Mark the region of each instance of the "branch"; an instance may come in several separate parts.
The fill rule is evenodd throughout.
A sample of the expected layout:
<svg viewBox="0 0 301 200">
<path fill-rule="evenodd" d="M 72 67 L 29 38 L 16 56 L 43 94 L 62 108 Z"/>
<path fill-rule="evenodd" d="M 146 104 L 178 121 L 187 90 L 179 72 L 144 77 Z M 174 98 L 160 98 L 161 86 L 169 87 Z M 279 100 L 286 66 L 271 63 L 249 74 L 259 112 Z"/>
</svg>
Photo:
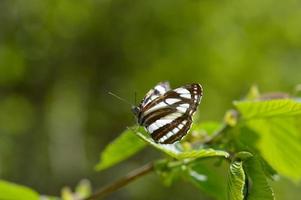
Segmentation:
<svg viewBox="0 0 301 200">
<path fill-rule="evenodd" d="M 153 171 L 154 170 L 154 166 L 153 163 L 149 163 L 132 171 L 128 173 L 128 174 L 112 183 L 109 184 L 101 188 L 95 192 L 95 193 L 88 197 L 83 200 L 96 200 L 109 194 L 117 190 L 135 180 L 140 177 L 145 175 Z"/>
</svg>

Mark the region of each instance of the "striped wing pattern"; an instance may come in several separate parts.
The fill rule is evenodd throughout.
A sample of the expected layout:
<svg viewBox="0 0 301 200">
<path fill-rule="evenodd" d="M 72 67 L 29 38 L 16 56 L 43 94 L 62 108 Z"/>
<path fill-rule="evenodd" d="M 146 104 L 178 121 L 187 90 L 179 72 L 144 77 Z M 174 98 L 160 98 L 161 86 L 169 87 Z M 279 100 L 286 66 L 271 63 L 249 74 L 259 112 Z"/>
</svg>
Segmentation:
<svg viewBox="0 0 301 200">
<path fill-rule="evenodd" d="M 169 89 L 170 91 L 170 87 L 168 82 L 162 82 L 160 83 L 159 83 L 152 89 L 147 93 L 143 100 L 141 104 L 142 107 L 146 105 L 160 96 L 161 96 L 167 92 Z"/>
<path fill-rule="evenodd" d="M 170 144 L 175 142 L 181 139 L 189 130 L 191 126 L 192 122 L 192 117 L 196 110 L 201 100 L 203 93 L 201 85 L 197 84 L 191 84 L 171 90 L 170 90 L 168 82 L 158 84 L 146 94 L 146 95 L 139 106 L 139 112 L 137 113 L 138 123 L 146 128 L 151 135 L 155 142 L 165 144 Z"/>
</svg>

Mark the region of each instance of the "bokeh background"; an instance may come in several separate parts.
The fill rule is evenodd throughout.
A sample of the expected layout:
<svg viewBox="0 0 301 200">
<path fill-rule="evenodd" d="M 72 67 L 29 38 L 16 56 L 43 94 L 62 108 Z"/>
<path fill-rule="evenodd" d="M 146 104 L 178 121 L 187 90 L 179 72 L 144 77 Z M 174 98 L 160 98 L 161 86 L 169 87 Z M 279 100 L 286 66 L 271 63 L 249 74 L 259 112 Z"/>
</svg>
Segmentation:
<svg viewBox="0 0 301 200">
<path fill-rule="evenodd" d="M 61 188 L 66 185 L 73 186 L 83 178 L 91 179 L 94 189 L 155 158 L 161 157 L 159 153 L 151 149 L 146 149 L 133 158 L 111 169 L 98 173 L 92 170 L 98 161 L 101 150 L 127 127 L 134 124 L 135 120 L 130 110 L 130 106 L 107 94 L 110 91 L 134 103 L 135 92 L 138 100 L 159 81 L 168 80 L 173 87 L 197 81 L 203 85 L 205 93 L 199 112 L 199 120 L 221 120 L 226 109 L 230 108 L 233 100 L 241 98 L 252 84 L 257 84 L 261 91 L 281 91 L 292 92 L 295 86 L 301 82 L 301 2 L 297 0 L 239 0 L 144 0 L 19 0 L 0 0 L 0 178 L 29 186 L 44 194 L 59 195 Z M 112 195 L 108 199 L 174 199 L 211 199 L 184 181 L 179 182 L 169 188 L 164 187 L 157 176 L 150 175 L 126 187 Z M 273 183 L 278 199 L 294 200 L 297 195 L 301 195 L 301 185 L 281 178 L 279 182 Z"/>
</svg>

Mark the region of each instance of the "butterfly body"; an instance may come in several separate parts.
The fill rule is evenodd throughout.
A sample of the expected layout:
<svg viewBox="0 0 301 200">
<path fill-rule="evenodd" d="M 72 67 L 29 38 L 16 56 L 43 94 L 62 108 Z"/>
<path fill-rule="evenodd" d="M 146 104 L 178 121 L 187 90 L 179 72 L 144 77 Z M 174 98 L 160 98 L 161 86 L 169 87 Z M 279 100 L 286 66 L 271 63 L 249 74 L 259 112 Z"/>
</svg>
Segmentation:
<svg viewBox="0 0 301 200">
<path fill-rule="evenodd" d="M 139 125 L 144 126 L 156 143 L 169 144 L 176 142 L 186 135 L 189 130 L 192 123 L 192 117 L 196 110 L 201 100 L 203 93 L 202 88 L 200 84 L 191 84 L 171 90 L 168 82 L 163 82 L 158 84 L 152 89 L 147 93 L 141 102 L 137 107 L 133 107 L 132 110 L 137 118 Z"/>
</svg>

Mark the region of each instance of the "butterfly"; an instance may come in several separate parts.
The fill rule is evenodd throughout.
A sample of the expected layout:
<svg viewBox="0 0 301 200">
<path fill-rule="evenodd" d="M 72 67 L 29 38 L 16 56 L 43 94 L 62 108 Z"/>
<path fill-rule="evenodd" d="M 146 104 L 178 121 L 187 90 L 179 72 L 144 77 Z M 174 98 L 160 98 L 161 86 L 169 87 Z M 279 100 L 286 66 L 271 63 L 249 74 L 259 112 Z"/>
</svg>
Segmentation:
<svg viewBox="0 0 301 200">
<path fill-rule="evenodd" d="M 190 84 L 171 90 L 168 82 L 162 82 L 157 84 L 154 88 L 149 91 L 138 106 L 133 106 L 132 110 L 137 119 L 139 125 L 144 126 L 153 139 L 156 143 L 167 144 L 171 144 L 179 140 L 186 135 L 190 128 L 192 123 L 192 117 L 196 110 L 202 98 L 203 94 L 203 90 L 201 85 L 196 83 Z"/>
</svg>

